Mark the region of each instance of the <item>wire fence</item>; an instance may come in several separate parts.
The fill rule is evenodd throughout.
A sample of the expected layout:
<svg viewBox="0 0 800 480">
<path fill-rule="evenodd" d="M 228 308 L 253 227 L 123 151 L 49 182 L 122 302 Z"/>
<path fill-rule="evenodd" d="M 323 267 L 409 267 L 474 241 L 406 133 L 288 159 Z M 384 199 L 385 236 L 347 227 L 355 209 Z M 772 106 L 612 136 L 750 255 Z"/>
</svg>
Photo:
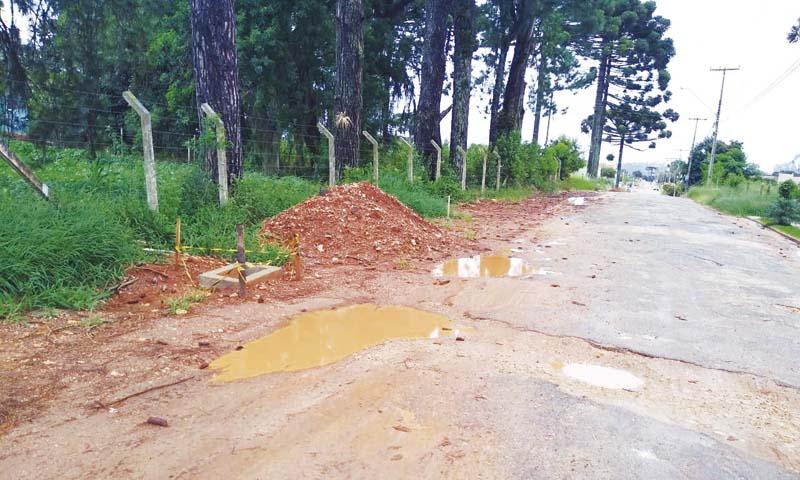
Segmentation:
<svg viewBox="0 0 800 480">
<path fill-rule="evenodd" d="M 127 104 L 120 93 L 104 92 L 91 92 L 73 88 L 35 85 L 35 94 L 20 94 L 15 92 L 30 92 L 28 85 L 8 80 L 0 90 L 0 141 L 7 144 L 10 139 L 31 142 L 41 149 L 83 149 L 91 160 L 99 154 L 141 153 L 142 143 L 138 117 Z M 315 180 L 322 180 L 328 177 L 328 161 L 327 142 L 314 125 L 295 122 L 278 127 L 278 119 L 269 116 L 246 113 L 241 117 L 241 137 L 242 161 L 244 169 L 274 175 L 290 175 Z M 153 150 L 157 161 L 203 164 L 205 153 L 198 143 L 203 133 L 196 105 L 165 104 L 146 97 L 140 100 L 150 111 L 152 119 Z M 246 105 L 241 111 L 250 111 Z"/>
</svg>

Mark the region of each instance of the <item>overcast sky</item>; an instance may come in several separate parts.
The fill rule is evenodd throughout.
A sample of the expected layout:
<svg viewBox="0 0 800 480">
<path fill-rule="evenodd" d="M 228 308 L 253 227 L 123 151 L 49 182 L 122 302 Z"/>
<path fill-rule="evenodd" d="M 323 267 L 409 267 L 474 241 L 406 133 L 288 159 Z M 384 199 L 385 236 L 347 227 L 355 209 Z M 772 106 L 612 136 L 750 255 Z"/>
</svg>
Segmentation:
<svg viewBox="0 0 800 480">
<path fill-rule="evenodd" d="M 742 70 L 728 73 L 723 101 L 720 140 L 742 140 L 749 160 L 758 164 L 770 173 L 774 165 L 788 162 L 800 153 L 800 124 L 797 114 L 800 110 L 800 44 L 789 45 L 786 40 L 787 33 L 800 15 L 800 0 L 657 0 L 657 13 L 671 20 L 672 24 L 667 34 L 673 39 L 677 53 L 669 65 L 673 98 L 669 105 L 681 114 L 681 119 L 671 125 L 672 139 L 659 141 L 656 149 L 642 152 L 627 149 L 623 160 L 640 163 L 660 164 L 680 156 L 682 148 L 684 160 L 691 145 L 694 123 L 689 121 L 690 117 L 705 117 L 709 120 L 701 123 L 698 132 L 698 141 L 711 133 L 720 90 L 721 74 L 710 72 L 709 67 L 726 66 L 741 66 Z M 567 115 L 553 116 L 550 139 L 565 134 L 578 139 L 583 149 L 588 152 L 588 135 L 580 132 L 580 121 L 591 113 L 594 91 L 593 87 L 577 93 L 562 92 L 555 97 L 556 103 L 569 109 Z M 489 120 L 483 115 L 487 99 L 475 98 L 472 104 L 469 129 L 469 143 L 487 143 Z M 533 121 L 531 113 L 527 112 L 522 132 L 523 139 L 530 140 Z M 793 65 L 795 70 L 777 86 L 763 95 L 759 95 Z M 449 139 L 449 116 L 442 124 L 443 139 Z M 617 150 L 604 144 L 601 158 Z M 442 102 L 443 106 L 449 105 L 449 99 Z M 544 141 L 544 128 L 540 137 Z"/>
</svg>

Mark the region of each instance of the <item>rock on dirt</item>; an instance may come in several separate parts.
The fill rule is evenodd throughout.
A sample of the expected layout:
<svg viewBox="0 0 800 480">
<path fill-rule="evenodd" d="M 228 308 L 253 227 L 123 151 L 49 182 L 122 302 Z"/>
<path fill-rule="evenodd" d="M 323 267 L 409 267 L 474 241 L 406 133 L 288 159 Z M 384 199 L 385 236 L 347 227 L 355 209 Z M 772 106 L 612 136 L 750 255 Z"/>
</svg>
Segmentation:
<svg viewBox="0 0 800 480">
<path fill-rule="evenodd" d="M 300 238 L 300 255 L 311 263 L 323 264 L 338 263 L 371 263 L 389 260 L 396 261 L 439 257 L 449 252 L 457 242 L 451 235 L 425 220 L 395 198 L 369 183 L 354 183 L 335 187 L 328 190 L 325 195 L 313 197 L 266 221 L 261 229 L 263 238 L 288 242 L 297 234 Z"/>
</svg>

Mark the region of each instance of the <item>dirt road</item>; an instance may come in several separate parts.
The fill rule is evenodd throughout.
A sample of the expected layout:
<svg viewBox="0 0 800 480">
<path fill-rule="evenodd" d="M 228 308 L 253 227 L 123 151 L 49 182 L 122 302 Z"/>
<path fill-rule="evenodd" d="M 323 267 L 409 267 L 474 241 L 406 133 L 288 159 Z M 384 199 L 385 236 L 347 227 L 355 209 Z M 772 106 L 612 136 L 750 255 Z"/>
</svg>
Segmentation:
<svg viewBox="0 0 800 480">
<path fill-rule="evenodd" d="M 406 305 L 448 316 L 465 338 L 391 341 L 321 368 L 266 375 L 229 383 L 210 383 L 211 373 L 170 364 L 166 354 L 152 374 L 152 386 L 191 373 L 191 380 L 101 409 L 87 408 L 92 393 L 78 385 L 65 391 L 44 413 L 0 438 L 0 478 L 644 478 L 649 479 L 800 478 L 800 250 L 792 243 L 749 222 L 719 215 L 688 200 L 643 193 L 619 193 L 590 198 L 585 206 L 536 226 L 523 204 L 476 210 L 469 228 L 486 250 L 511 250 L 537 268 L 537 274 L 524 278 L 454 279 L 448 282 L 434 281 L 428 269 L 378 272 L 365 283 L 331 272 L 339 285 L 320 296 L 290 303 L 247 303 L 188 318 L 169 318 L 115 341 L 146 346 L 155 337 L 174 347 L 192 348 L 198 335 L 231 347 L 270 333 L 287 318 L 302 311 L 359 303 Z M 643 383 L 615 389 L 581 380 L 581 372 L 598 366 L 624 370 L 595 372 L 588 381 L 637 379 Z M 103 366 L 123 381 L 145 367 L 129 359 L 117 358 Z M 143 424 L 152 415 L 168 419 L 167 428 Z M 145 383 L 109 392 L 105 398 L 143 389 Z"/>
</svg>

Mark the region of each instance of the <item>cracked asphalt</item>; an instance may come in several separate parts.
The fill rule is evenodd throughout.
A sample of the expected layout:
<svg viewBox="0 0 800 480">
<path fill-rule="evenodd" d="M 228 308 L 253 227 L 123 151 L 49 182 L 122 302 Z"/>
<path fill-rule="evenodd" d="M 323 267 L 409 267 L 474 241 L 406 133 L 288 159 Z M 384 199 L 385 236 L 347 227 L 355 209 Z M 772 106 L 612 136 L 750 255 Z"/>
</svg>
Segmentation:
<svg viewBox="0 0 800 480">
<path fill-rule="evenodd" d="M 638 192 L 591 196 L 585 208 L 571 210 L 540 225 L 530 220 L 527 202 L 508 206 L 506 218 L 475 218 L 473 227 L 484 248 L 513 251 L 547 274 L 526 277 L 433 281 L 429 271 L 388 271 L 356 289 L 344 278 L 340 287 L 320 298 L 266 305 L 254 303 L 211 311 L 197 317 L 165 319 L 151 330 L 118 339 L 133 343 L 137 337 L 161 338 L 172 345 L 191 344 L 192 334 L 220 331 L 233 346 L 269 333 L 282 321 L 301 311 L 357 303 L 400 304 L 447 315 L 466 337 L 392 341 L 357 353 L 337 363 L 299 372 L 272 374 L 220 385 L 203 376 L 151 395 L 139 396 L 111 410 L 81 414 L 85 393 L 77 388 L 37 419 L 0 438 L 0 478 L 301 478 L 740 479 L 800 479 L 800 310 L 800 252 L 796 245 L 748 221 L 723 216 L 684 199 Z M 604 388 L 565 374 L 569 365 L 621 370 L 641 380 L 641 387 L 625 389 Z M 170 419 L 167 429 L 142 424 L 150 414 Z M 121 359 L 109 366 L 124 374 L 130 367 Z"/>
</svg>

